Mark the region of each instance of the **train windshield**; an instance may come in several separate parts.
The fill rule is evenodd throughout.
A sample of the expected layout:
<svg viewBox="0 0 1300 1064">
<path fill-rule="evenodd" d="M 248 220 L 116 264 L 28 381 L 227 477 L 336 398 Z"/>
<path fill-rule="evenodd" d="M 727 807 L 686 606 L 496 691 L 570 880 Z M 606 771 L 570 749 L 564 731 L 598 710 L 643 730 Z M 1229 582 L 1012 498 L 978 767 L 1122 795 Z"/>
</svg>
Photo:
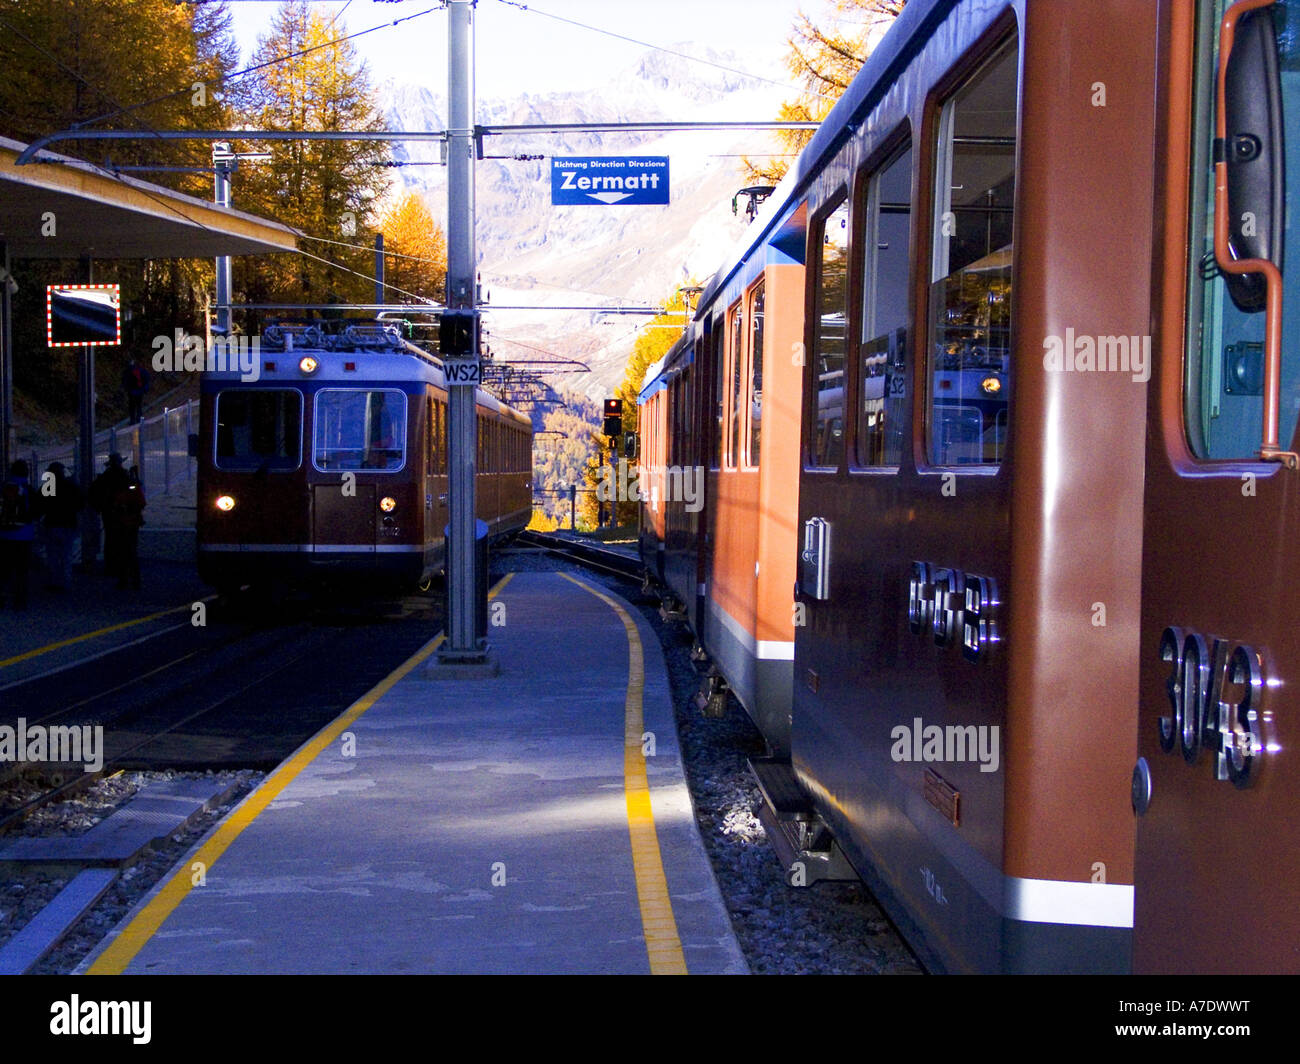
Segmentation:
<svg viewBox="0 0 1300 1064">
<path fill-rule="evenodd" d="M 394 471 L 404 466 L 406 411 L 406 395 L 398 390 L 324 389 L 316 394 L 313 462 L 317 469 L 324 471 L 360 471 L 375 470 Z"/>
<path fill-rule="evenodd" d="M 216 444 L 215 463 L 218 468 L 230 470 L 292 470 L 299 466 L 301 459 L 302 394 L 295 389 L 238 389 L 219 392 L 216 398 Z"/>
</svg>

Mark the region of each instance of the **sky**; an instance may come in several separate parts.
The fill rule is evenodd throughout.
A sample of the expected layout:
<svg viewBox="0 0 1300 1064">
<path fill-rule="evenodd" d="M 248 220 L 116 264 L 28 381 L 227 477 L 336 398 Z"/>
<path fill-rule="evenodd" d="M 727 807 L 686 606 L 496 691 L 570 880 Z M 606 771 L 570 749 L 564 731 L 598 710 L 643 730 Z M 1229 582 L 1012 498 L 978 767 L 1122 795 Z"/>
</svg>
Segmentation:
<svg viewBox="0 0 1300 1064">
<path fill-rule="evenodd" d="M 790 77 L 782 62 L 786 40 L 801 5 L 814 15 L 826 7 L 825 0 L 695 0 L 540 0 L 526 11 L 500 0 L 478 0 L 476 11 L 477 95 L 483 98 L 573 90 L 598 90 L 601 84 L 640 57 L 646 45 L 621 41 L 547 16 L 558 16 L 651 44 L 672 48 L 706 44 L 718 51 L 734 51 L 743 60 L 737 65 L 746 72 L 790 86 Z M 440 95 L 446 92 L 446 14 L 438 11 L 362 37 L 354 42 L 370 69 L 374 84 L 393 76 L 398 81 L 423 84 Z M 340 14 L 350 33 L 438 7 L 434 0 L 404 0 L 399 4 L 362 0 L 335 0 L 315 5 L 323 11 Z M 233 0 L 234 28 L 246 60 L 259 35 L 266 32 L 278 4 L 275 0 Z M 792 88 L 773 87 L 774 101 L 794 95 Z"/>
</svg>

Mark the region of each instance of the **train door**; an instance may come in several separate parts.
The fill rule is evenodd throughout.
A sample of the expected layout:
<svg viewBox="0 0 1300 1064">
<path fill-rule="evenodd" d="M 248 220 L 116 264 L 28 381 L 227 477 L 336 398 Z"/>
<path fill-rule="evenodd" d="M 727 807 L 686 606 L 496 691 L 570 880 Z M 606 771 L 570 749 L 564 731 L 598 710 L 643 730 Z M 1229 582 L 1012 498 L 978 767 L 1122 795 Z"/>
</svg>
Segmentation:
<svg viewBox="0 0 1300 1064">
<path fill-rule="evenodd" d="M 319 564 L 328 564 L 330 554 L 375 554 L 381 526 L 375 473 L 394 473 L 404 468 L 407 418 L 407 396 L 396 388 L 321 388 L 314 397 L 313 442 L 313 466 L 325 478 L 317 477 L 312 489 L 313 550 Z"/>
<path fill-rule="evenodd" d="M 1300 2 L 1172 0 L 1163 6 L 1162 100 L 1168 132 L 1162 190 L 1166 241 L 1159 261 L 1162 305 L 1157 310 L 1158 387 L 1151 388 L 1144 521 L 1139 758 L 1131 780 L 1137 825 L 1134 968 L 1140 972 L 1300 972 L 1300 913 L 1292 886 L 1300 876 L 1299 768 L 1300 598 L 1300 477 L 1293 452 L 1300 391 L 1300 224 L 1284 215 L 1297 209 L 1300 180 Z M 1220 52 L 1225 15 L 1233 42 L 1227 63 Z"/>
</svg>

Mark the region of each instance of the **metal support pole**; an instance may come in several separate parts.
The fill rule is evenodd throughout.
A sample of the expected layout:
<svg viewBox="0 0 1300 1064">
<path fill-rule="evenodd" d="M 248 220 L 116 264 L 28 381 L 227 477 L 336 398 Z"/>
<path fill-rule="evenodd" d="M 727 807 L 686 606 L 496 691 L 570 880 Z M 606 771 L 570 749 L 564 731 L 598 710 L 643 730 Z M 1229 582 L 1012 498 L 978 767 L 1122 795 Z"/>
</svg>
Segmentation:
<svg viewBox="0 0 1300 1064">
<path fill-rule="evenodd" d="M 374 245 L 375 249 L 375 303 L 381 305 L 385 303 L 385 277 L 384 234 L 380 232 L 375 235 Z"/>
<path fill-rule="evenodd" d="M 82 561 L 88 573 L 99 551 L 99 517 L 89 503 L 89 489 L 94 477 L 95 443 L 95 347 L 85 345 L 81 350 L 78 378 L 79 414 L 79 446 L 77 460 L 78 480 L 85 502 L 81 515 Z M 81 261 L 83 283 L 93 283 L 93 260 L 88 256 L 82 256 Z"/>
<path fill-rule="evenodd" d="M 450 0 L 448 7 L 448 202 L 446 307 L 477 315 L 474 182 L 475 169 L 473 0 Z M 476 383 L 452 383 L 449 388 L 449 433 L 450 555 L 447 566 L 448 596 L 447 640 L 438 654 L 441 664 L 485 662 L 487 655 L 486 639 L 481 641 L 476 630 L 479 591 L 476 568 L 476 507 L 475 480 L 477 452 Z M 475 341 L 466 355 L 477 362 L 478 354 Z M 478 328 L 470 328 L 469 336 L 476 339 Z"/>
<path fill-rule="evenodd" d="M 231 331 L 231 312 L 229 307 L 232 284 L 231 256 L 218 256 L 215 261 L 217 318 L 216 331 L 224 336 L 229 336 Z M 227 143 L 213 144 L 214 190 L 214 202 L 219 208 L 230 208 L 230 174 L 236 162 Z"/>
<path fill-rule="evenodd" d="M 12 401 L 13 381 L 13 357 L 10 279 L 11 264 L 7 242 L 0 240 L 0 268 L 3 272 L 3 279 L 0 283 L 0 476 L 7 476 L 10 457 L 13 411 Z"/>
<path fill-rule="evenodd" d="M 569 489 L 570 497 L 570 530 L 576 532 L 576 505 L 577 485 L 576 482 L 570 485 Z"/>
</svg>

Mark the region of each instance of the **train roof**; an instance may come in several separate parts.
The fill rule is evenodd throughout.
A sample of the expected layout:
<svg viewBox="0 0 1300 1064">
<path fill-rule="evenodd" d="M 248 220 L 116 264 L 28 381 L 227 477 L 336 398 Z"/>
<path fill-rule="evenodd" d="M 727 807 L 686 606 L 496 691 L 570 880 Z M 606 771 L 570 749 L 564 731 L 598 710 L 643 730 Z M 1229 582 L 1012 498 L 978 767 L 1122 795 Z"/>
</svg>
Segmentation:
<svg viewBox="0 0 1300 1064">
<path fill-rule="evenodd" d="M 730 256 L 705 287 L 696 306 L 696 318 L 700 318 L 756 249 L 774 239 L 781 225 L 798 206 L 804 193 L 828 160 L 855 134 L 863 119 L 959 0 L 910 0 L 874 50 L 789 171 L 762 207 Z"/>
<path fill-rule="evenodd" d="M 637 406 L 643 405 L 658 391 L 666 387 L 672 378 L 680 371 L 681 367 L 693 361 L 693 347 L 695 327 L 693 323 L 687 330 L 659 360 L 647 367 L 643 380 L 643 385 L 637 396 Z M 684 349 L 691 357 L 684 359 L 680 358 Z"/>
</svg>

